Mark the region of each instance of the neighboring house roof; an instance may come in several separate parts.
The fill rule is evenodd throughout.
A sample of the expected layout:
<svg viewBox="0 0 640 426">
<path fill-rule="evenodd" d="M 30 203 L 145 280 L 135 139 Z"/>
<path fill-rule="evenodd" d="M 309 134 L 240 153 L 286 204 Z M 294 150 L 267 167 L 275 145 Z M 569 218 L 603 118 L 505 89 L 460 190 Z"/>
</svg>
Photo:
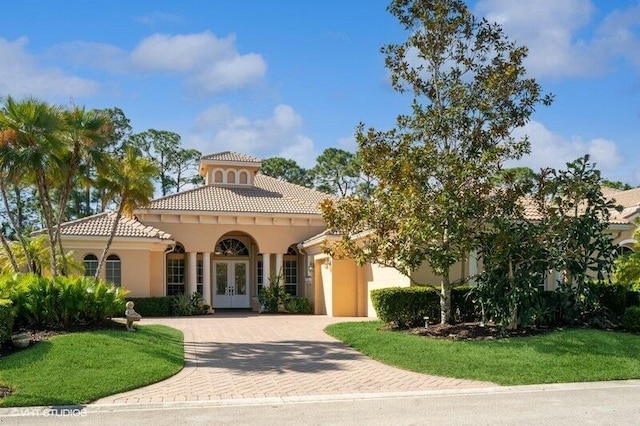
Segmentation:
<svg viewBox="0 0 640 426">
<path fill-rule="evenodd" d="M 110 235 L 113 224 L 117 214 L 113 212 L 106 212 L 62 224 L 60 233 L 64 236 L 83 236 L 106 237 Z M 121 217 L 117 227 L 115 237 L 148 238 L 162 240 L 172 240 L 171 235 L 156 228 L 142 224 L 134 218 L 129 218 Z"/>
<path fill-rule="evenodd" d="M 623 209 L 621 212 L 614 210 L 610 210 L 610 214 L 609 223 L 614 224 L 630 224 L 633 216 L 640 212 L 640 188 L 636 188 L 624 191 L 606 187 L 602 187 L 603 196 L 607 199 L 614 200 L 617 205 L 622 205 Z M 524 213 L 526 219 L 533 220 L 540 220 L 542 216 L 538 209 L 534 200 L 532 197 L 524 197 L 521 201 L 524 208 Z"/>
<path fill-rule="evenodd" d="M 259 158 L 249 155 L 228 151 L 222 152 L 203 156 L 202 155 L 201 160 L 211 160 L 215 161 L 226 162 L 261 163 L 261 160 Z"/>
<path fill-rule="evenodd" d="M 640 206 L 640 188 L 634 188 L 629 190 L 623 191 L 619 191 L 614 193 L 608 194 L 604 195 L 609 198 L 614 199 L 616 203 L 621 205 L 625 208 Z"/>
<path fill-rule="evenodd" d="M 208 185 L 199 187 L 154 200 L 147 206 L 141 209 L 144 213 L 156 210 L 167 211 L 193 211 L 216 212 L 251 213 L 293 214 L 320 215 L 319 203 L 330 195 L 261 174 L 257 174 L 254 179 L 254 185 Z"/>
</svg>

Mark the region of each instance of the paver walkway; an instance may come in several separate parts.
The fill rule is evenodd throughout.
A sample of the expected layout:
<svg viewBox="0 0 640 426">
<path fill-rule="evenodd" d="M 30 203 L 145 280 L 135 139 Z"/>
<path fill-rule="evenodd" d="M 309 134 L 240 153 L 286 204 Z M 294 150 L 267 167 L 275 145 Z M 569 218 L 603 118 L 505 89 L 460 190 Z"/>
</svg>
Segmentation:
<svg viewBox="0 0 640 426">
<path fill-rule="evenodd" d="M 410 372 L 384 365 L 363 355 L 324 333 L 323 329 L 330 323 L 359 320 L 364 318 L 334 318 L 323 316 L 261 315 L 250 313 L 217 313 L 207 317 L 194 317 L 143 319 L 142 324 L 161 324 L 183 330 L 185 343 L 185 368 L 176 375 L 166 380 L 146 387 L 100 399 L 93 404 L 124 404 L 297 396 L 432 390 L 437 389 L 470 388 L 497 386 L 491 383 L 445 378 Z"/>
</svg>

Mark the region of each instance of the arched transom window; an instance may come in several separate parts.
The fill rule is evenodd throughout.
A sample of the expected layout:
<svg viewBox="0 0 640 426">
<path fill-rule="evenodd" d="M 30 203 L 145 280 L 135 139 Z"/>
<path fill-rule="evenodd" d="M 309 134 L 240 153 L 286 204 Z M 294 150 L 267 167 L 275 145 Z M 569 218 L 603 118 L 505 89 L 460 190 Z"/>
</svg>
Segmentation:
<svg viewBox="0 0 640 426">
<path fill-rule="evenodd" d="M 218 243 L 215 247 L 215 254 L 219 256 L 249 256 L 249 250 L 247 246 L 241 241 L 237 239 L 233 238 L 227 238 L 218 242 Z"/>
</svg>

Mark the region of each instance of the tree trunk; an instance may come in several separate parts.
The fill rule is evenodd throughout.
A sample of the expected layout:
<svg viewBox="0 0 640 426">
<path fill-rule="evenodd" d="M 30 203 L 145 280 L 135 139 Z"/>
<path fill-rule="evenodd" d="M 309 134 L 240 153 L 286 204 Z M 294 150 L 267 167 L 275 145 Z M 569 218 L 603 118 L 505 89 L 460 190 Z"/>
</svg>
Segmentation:
<svg viewBox="0 0 640 426">
<path fill-rule="evenodd" d="M 447 269 L 444 274 L 441 281 L 440 305 L 441 311 L 441 324 L 450 324 L 451 320 L 451 286 L 449 274 L 449 270 Z"/>
<path fill-rule="evenodd" d="M 49 192 L 48 189 L 43 171 L 36 171 L 36 178 L 39 198 L 48 234 L 50 246 L 50 264 L 51 274 L 53 277 L 57 277 L 56 251 L 55 235 L 53 213 L 53 209 L 50 202 Z"/>
<path fill-rule="evenodd" d="M 94 276 L 96 280 L 99 279 L 102 267 L 107 256 L 108 251 L 111 245 L 115 235 L 119 221 L 122 216 L 122 213 L 124 209 L 124 199 L 120 204 L 113 224 L 111 230 L 110 234 L 97 266 L 95 276 Z"/>
<path fill-rule="evenodd" d="M 25 239 L 22 233 L 23 232 L 21 223 L 19 219 L 17 220 L 11 212 L 7 197 L 7 193 L 5 184 L 5 180 L 1 177 L 0 182 L 0 189 L 7 216 L 16 233 L 16 237 L 20 243 L 24 253 L 27 264 L 27 272 L 33 272 L 32 263 L 32 259 Z M 10 262 L 13 267 L 15 272 L 19 272 L 19 267 L 14 255 L 9 246 L 3 234 L 2 237 L 2 245 L 6 252 Z M 20 200 L 17 200 L 17 204 L 19 205 Z M 19 189 L 17 189 L 17 193 L 19 194 Z"/>
</svg>

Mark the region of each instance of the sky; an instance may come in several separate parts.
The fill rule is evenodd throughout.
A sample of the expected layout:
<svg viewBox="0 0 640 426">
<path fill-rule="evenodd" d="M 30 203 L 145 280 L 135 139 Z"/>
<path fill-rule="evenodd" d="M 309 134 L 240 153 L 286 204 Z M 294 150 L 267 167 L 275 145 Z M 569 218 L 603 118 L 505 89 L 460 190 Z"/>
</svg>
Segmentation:
<svg viewBox="0 0 640 426">
<path fill-rule="evenodd" d="M 276 156 L 294 159 L 303 167 L 313 167 L 316 157 L 327 147 L 356 151 L 354 133 L 358 122 L 383 131 L 394 127 L 396 116 L 408 110 L 407 98 L 393 91 L 380 49 L 386 44 L 403 42 L 408 35 L 386 9 L 389 0 L 152 0 L 24 0 L 4 3 L 0 17 L 0 96 L 31 97 L 61 105 L 81 105 L 89 109 L 119 107 L 130 120 L 134 133 L 151 129 L 171 131 L 180 134 L 183 146 L 209 154 L 229 150 L 266 158 Z M 640 126 L 640 0 L 468 0 L 474 14 L 500 24 L 513 41 L 529 47 L 526 69 L 555 100 L 550 107 L 539 106 L 527 125 L 515 133 L 531 138 L 532 153 L 511 166 L 564 168 L 567 162 L 588 153 L 606 178 L 640 186 L 640 151 L 636 140 Z"/>
</svg>

